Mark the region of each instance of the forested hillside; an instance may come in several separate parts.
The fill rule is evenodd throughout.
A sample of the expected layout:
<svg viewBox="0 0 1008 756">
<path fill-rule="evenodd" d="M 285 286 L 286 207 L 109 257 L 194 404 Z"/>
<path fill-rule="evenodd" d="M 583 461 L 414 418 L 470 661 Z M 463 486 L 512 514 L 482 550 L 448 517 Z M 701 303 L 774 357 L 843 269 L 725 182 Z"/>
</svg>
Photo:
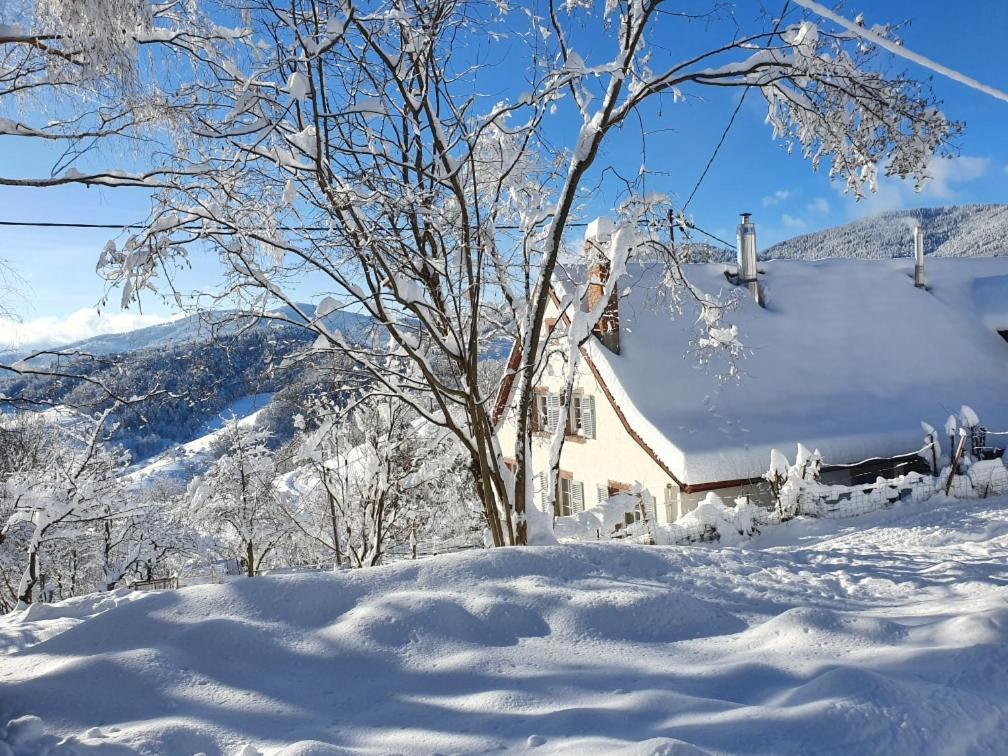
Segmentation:
<svg viewBox="0 0 1008 756">
<path fill-rule="evenodd" d="M 118 425 L 114 437 L 130 451 L 134 459 L 141 459 L 161 451 L 172 444 L 191 439 L 205 422 L 237 399 L 249 395 L 276 391 L 289 377 L 284 378 L 280 366 L 283 359 L 307 343 L 305 332 L 293 326 L 271 325 L 178 343 L 143 347 L 119 354 L 103 355 L 97 358 L 62 358 L 61 371 L 72 374 L 87 374 L 121 397 L 152 395 L 145 402 L 114 406 L 112 420 Z M 97 384 L 68 378 L 41 376 L 0 382 L 0 392 L 49 403 L 99 409 L 109 404 L 108 396 Z"/>
<path fill-rule="evenodd" d="M 830 257 L 876 259 L 908 256 L 913 253 L 912 228 L 919 224 L 925 233 L 925 254 L 948 257 L 1000 256 L 1008 254 L 1008 205 L 986 204 L 889 211 L 853 222 L 849 224 L 796 237 L 769 247 L 760 254 L 764 258 L 791 258 L 815 260 Z"/>
</svg>

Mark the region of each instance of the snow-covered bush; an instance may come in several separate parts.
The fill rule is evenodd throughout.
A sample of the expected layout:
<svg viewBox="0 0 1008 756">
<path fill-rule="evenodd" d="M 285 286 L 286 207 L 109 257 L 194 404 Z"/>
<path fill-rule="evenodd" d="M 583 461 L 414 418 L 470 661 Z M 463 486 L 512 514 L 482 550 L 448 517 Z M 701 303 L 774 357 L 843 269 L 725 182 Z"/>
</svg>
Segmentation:
<svg viewBox="0 0 1008 756">
<path fill-rule="evenodd" d="M 731 545 L 745 541 L 760 532 L 760 523 L 766 520 L 766 513 L 744 498 L 737 499 L 733 507 L 727 506 L 719 496 L 713 492 L 709 492 L 696 508 L 677 520 L 674 524 L 661 529 L 660 533 L 674 543 L 716 541 L 725 545 Z"/>
<path fill-rule="evenodd" d="M 797 446 L 796 464 L 791 465 L 784 454 L 775 448 L 771 450 L 769 470 L 762 477 L 767 481 L 776 504 L 776 511 L 781 520 L 791 519 L 801 513 L 801 505 L 800 498 L 804 487 L 810 483 L 818 483 L 822 461 L 819 451 L 811 452 L 801 442 Z"/>
</svg>

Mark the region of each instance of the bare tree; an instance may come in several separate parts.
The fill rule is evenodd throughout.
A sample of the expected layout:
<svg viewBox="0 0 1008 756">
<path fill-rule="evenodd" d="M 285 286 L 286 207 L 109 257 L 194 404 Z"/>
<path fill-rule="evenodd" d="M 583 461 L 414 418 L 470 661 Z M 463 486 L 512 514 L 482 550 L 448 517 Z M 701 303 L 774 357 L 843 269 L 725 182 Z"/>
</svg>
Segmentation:
<svg viewBox="0 0 1008 756">
<path fill-rule="evenodd" d="M 300 458 L 308 463 L 311 486 L 299 485 L 286 508 L 300 531 L 339 560 L 344 557 L 354 568 L 381 564 L 389 548 L 404 544 L 414 537 L 430 536 L 441 541 L 465 529 L 466 505 L 472 485 L 467 466 L 457 464 L 454 444 L 448 443 L 446 431 L 417 418 L 412 408 L 395 397 L 368 395 L 340 410 L 323 402 L 314 407 L 313 429 L 300 438 Z"/>
<path fill-rule="evenodd" d="M 141 31 L 101 41 L 93 61 L 77 19 L 46 19 L 1 42 L 4 55 L 19 57 L 37 93 L 111 105 L 106 114 L 91 110 L 56 125 L 6 124 L 3 133 L 81 146 L 84 139 L 155 139 L 170 157 L 137 169 L 67 170 L 44 178 L 0 177 L 0 184 L 141 186 L 154 191 L 145 229 L 105 248 L 99 264 L 128 305 L 194 252 L 213 250 L 227 269 L 218 297 L 257 312 L 283 301 L 296 322 L 319 334 L 318 348 L 345 353 L 360 373 L 409 406 L 425 421 L 450 432 L 469 457 L 493 544 L 528 542 L 529 428 L 534 380 L 547 352 L 542 329 L 569 223 L 580 217 L 585 198 L 618 193 L 631 202 L 646 200 L 646 170 L 638 159 L 615 165 L 601 150 L 613 132 L 656 113 L 648 104 L 659 97 L 674 114 L 674 102 L 723 89 L 761 93 L 773 135 L 860 196 L 882 165 L 888 174 L 923 180 L 927 164 L 959 128 L 946 120 L 925 88 L 905 75 L 880 73 L 876 46 L 843 28 L 836 32 L 796 12 L 753 21 L 751 30 L 720 23 L 716 6 L 707 16 L 710 47 L 680 59 L 656 42 L 697 19 L 659 2 L 544 2 L 528 8 L 454 0 L 359 5 L 325 0 L 225 2 L 208 9 L 208 16 L 237 19 L 233 30 L 209 23 L 177 5 L 156 6 L 130 21 Z M 495 398 L 481 378 L 487 341 L 504 335 L 515 343 L 509 367 L 518 427 L 514 474 L 506 468 L 496 437 Z M 362 348 L 331 327 L 328 316 L 341 309 L 370 314 L 388 337 Z M 300 307 L 296 283 L 308 280 L 330 293 L 313 312 Z M 496 69 L 505 91 L 482 95 L 489 69 Z M 54 58 L 64 75 L 48 85 L 39 71 Z M 615 246 L 614 273 L 639 242 Z M 94 78 L 116 82 L 116 96 L 108 100 Z M 489 38 L 508 44 L 504 58 L 484 44 Z M 664 231 L 652 227 L 648 243 L 665 244 Z M 604 302 L 619 283 L 613 274 L 604 285 Z M 619 232 L 628 240 L 634 218 L 626 217 Z M 141 96 L 129 82 L 149 84 Z"/>
<path fill-rule="evenodd" d="M 62 537 L 86 527 L 103 528 L 109 519 L 120 515 L 123 503 L 120 478 L 129 459 L 121 452 L 102 443 L 105 430 L 105 415 L 93 421 L 79 416 L 62 420 L 62 427 L 51 435 L 39 465 L 23 469 L 2 479 L 2 495 L 9 513 L 2 529 L 3 539 L 13 529 L 23 524 L 28 528 L 25 563 L 16 593 L 19 605 L 30 604 L 40 578 L 40 555 L 47 540 Z"/>
<path fill-rule="evenodd" d="M 190 483 L 192 513 L 205 532 L 216 538 L 219 546 L 235 556 L 242 563 L 246 575 L 252 577 L 259 573 L 264 561 L 289 533 L 290 526 L 283 514 L 274 485 L 277 475 L 274 455 L 265 445 L 266 434 L 232 421 L 225 426 L 223 440 L 225 444 L 224 454 L 213 464 L 206 474 Z"/>
</svg>

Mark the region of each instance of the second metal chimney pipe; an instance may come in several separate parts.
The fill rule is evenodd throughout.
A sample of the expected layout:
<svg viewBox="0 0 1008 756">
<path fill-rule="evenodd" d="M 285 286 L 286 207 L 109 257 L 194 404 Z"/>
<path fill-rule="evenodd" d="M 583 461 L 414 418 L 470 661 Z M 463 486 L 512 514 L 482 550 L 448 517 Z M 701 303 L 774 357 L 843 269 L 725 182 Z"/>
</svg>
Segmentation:
<svg viewBox="0 0 1008 756">
<path fill-rule="evenodd" d="M 746 286 L 753 295 L 758 304 L 762 304 L 759 290 L 756 251 L 756 241 L 755 226 L 751 221 L 751 213 L 741 213 L 741 221 L 737 230 L 737 255 L 739 283 Z"/>
<path fill-rule="evenodd" d="M 913 235 L 915 248 L 915 271 L 914 278 L 915 286 L 919 288 L 926 288 L 924 272 L 924 236 L 923 232 L 919 226 L 915 226 Z"/>
</svg>

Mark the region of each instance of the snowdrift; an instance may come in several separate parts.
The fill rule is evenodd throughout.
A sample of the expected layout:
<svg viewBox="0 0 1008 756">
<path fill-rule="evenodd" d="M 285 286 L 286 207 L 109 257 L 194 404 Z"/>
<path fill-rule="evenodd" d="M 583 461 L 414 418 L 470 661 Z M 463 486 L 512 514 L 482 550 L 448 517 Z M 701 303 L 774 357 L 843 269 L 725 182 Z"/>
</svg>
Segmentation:
<svg viewBox="0 0 1008 756">
<path fill-rule="evenodd" d="M 648 547 L 602 543 L 471 552 L 349 573 L 282 575 L 152 594 L 105 593 L 0 618 L 0 746 L 0 753 L 97 753 L 316 754 L 505 751 L 547 753 L 856 753 L 999 752 L 1008 732 L 1008 499 L 906 505 L 844 523 L 797 519 L 742 548 Z"/>
</svg>

